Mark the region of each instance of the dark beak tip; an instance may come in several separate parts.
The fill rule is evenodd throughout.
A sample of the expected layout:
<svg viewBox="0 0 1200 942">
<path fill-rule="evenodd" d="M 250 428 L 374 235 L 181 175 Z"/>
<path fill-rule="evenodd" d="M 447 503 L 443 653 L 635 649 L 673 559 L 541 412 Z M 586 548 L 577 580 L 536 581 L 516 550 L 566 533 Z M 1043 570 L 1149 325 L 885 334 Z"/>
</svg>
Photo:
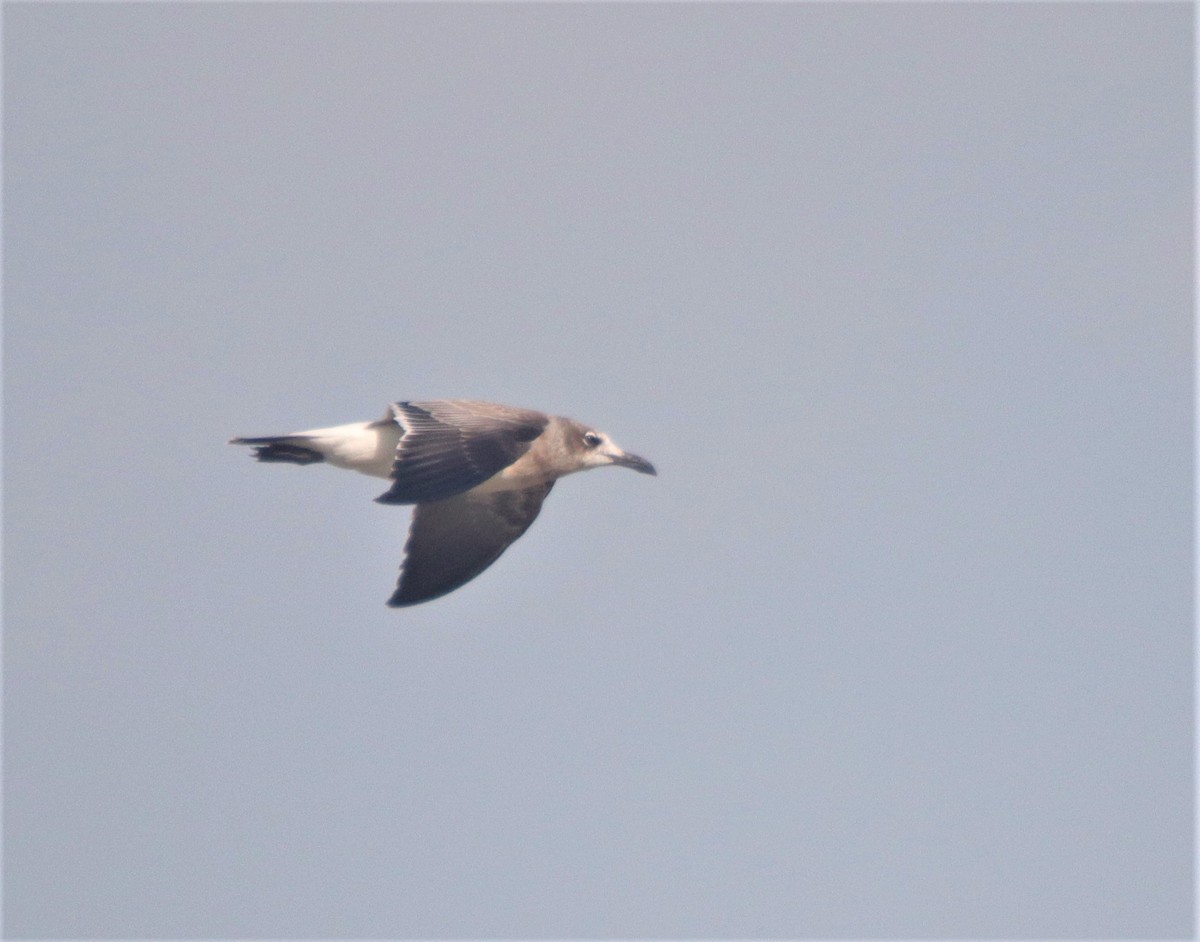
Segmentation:
<svg viewBox="0 0 1200 942">
<path fill-rule="evenodd" d="M 641 473 L 657 476 L 657 472 L 654 466 L 647 460 L 637 455 L 627 454 L 615 462 L 621 466 L 626 467 Z"/>
</svg>

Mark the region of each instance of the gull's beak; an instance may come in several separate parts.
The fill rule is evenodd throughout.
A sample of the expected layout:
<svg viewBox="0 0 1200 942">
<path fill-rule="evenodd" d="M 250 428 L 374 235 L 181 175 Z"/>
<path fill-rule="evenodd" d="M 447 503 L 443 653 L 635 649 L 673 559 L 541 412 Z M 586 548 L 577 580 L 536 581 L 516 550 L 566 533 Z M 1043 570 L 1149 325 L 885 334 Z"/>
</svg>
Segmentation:
<svg viewBox="0 0 1200 942">
<path fill-rule="evenodd" d="M 619 466 L 626 467 L 639 472 L 651 475 L 656 475 L 656 471 L 653 465 L 645 459 L 636 455 L 622 452 L 621 454 L 611 456 L 612 463 Z"/>
</svg>

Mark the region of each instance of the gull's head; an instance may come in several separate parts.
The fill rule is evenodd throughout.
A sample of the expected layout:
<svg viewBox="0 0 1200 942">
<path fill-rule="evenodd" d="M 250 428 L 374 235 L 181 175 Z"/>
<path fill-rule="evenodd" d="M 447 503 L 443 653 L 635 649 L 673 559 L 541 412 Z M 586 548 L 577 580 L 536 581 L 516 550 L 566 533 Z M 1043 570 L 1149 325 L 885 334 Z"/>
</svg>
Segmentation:
<svg viewBox="0 0 1200 942">
<path fill-rule="evenodd" d="M 656 470 L 650 462 L 640 456 L 626 452 L 614 443 L 607 434 L 595 429 L 581 428 L 578 432 L 578 439 L 575 446 L 582 463 L 582 468 L 590 468 L 614 465 L 631 469 L 645 474 L 656 475 Z"/>
</svg>

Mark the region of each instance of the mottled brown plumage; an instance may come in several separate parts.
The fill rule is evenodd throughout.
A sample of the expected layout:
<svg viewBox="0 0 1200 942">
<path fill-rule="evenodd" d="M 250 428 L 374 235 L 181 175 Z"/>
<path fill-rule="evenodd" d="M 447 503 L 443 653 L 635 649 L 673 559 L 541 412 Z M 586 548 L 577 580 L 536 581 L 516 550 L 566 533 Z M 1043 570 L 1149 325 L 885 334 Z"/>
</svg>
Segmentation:
<svg viewBox="0 0 1200 942">
<path fill-rule="evenodd" d="M 464 585 L 493 563 L 535 520 L 556 479 L 578 471 L 612 464 L 655 475 L 655 468 L 643 458 L 624 452 L 605 434 L 567 418 L 491 403 L 467 400 L 397 401 L 382 420 L 313 430 L 282 436 L 234 439 L 232 443 L 250 445 L 260 461 L 305 464 L 323 462 L 392 480 L 392 486 L 376 500 L 386 504 L 415 504 L 398 585 L 388 604 L 396 608 L 434 599 Z"/>
</svg>

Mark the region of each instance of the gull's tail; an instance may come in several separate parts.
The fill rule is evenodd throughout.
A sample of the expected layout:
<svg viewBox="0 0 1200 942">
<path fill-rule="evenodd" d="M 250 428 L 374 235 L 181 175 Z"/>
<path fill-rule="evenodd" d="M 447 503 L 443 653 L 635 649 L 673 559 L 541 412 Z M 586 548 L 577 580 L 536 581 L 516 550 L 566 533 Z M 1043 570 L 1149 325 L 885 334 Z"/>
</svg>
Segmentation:
<svg viewBox="0 0 1200 942">
<path fill-rule="evenodd" d="M 401 431 L 390 415 L 385 421 L 363 422 L 297 432 L 278 436 L 235 438 L 230 444 L 253 446 L 258 461 L 289 463 L 301 465 L 324 462 L 372 476 L 390 479 Z"/>
<path fill-rule="evenodd" d="M 325 457 L 321 452 L 306 444 L 307 439 L 303 436 L 287 436 L 240 438 L 231 439 L 230 444 L 253 446 L 258 461 L 291 463 L 303 465 L 325 461 Z"/>
</svg>

